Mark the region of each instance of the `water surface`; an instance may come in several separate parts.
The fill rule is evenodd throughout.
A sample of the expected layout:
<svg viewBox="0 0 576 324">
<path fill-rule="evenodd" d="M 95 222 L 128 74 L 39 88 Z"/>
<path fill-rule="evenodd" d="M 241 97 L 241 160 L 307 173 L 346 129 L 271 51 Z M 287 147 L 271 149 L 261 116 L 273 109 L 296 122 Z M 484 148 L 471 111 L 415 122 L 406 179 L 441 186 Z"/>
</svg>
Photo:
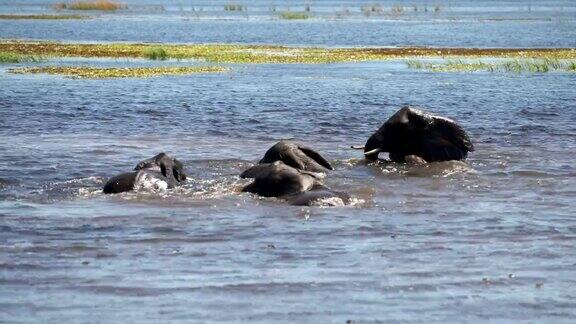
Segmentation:
<svg viewBox="0 0 576 324">
<path fill-rule="evenodd" d="M 448 322 L 510 321 L 571 322 L 576 315 L 576 235 L 575 202 L 576 79 L 574 74 L 434 73 L 410 70 L 400 61 L 319 65 L 230 65 L 230 73 L 134 79 L 86 80 L 44 75 L 15 75 L 6 72 L 12 65 L 0 66 L 0 276 L 0 319 L 4 322 L 158 322 L 275 321 L 286 322 L 405 321 Z M 422 167 L 364 164 L 361 154 L 348 146 L 363 144 L 370 134 L 405 103 L 457 120 L 470 134 L 476 147 L 466 164 L 453 162 Z M 293 138 L 319 150 L 337 167 L 325 181 L 334 189 L 347 191 L 357 198 L 354 205 L 340 208 L 294 207 L 275 199 L 263 199 L 237 192 L 245 182 L 237 176 L 262 156 L 267 149 L 281 138 Z M 395 45 L 386 38 L 357 37 L 356 29 L 342 24 L 343 39 L 336 28 L 324 43 L 306 32 L 342 23 L 329 21 L 283 22 L 263 19 L 257 22 L 235 18 L 232 22 L 219 20 L 193 22 L 213 27 L 204 40 L 177 30 L 167 35 L 154 34 L 155 40 L 184 42 L 229 41 L 216 35 L 221 25 L 266 28 L 274 38 L 261 41 L 318 45 L 334 44 Z M 136 163 L 163 150 L 185 162 L 190 178 L 184 186 L 164 193 L 143 192 L 106 196 L 100 190 L 107 178 L 132 169 Z M 439 35 L 437 45 L 455 45 L 572 46 L 575 38 L 546 21 L 517 23 L 518 37 L 498 38 L 481 28 L 478 37 Z M 67 22 L 46 22 L 47 29 L 35 28 L 45 22 L 0 22 L 1 37 L 46 38 L 89 41 L 116 40 L 122 37 L 112 24 L 109 31 L 93 28 L 109 17 L 71 23 L 93 26 L 76 32 Z M 194 62 L 66 59 L 42 63 L 102 66 L 198 64 Z M 147 30 L 155 30 L 154 19 L 136 18 L 143 26 L 125 40 L 148 41 Z M 254 42 L 258 34 L 240 33 L 236 42 Z M 547 33 L 537 23 L 559 31 L 544 42 L 537 41 Z M 428 32 L 442 22 L 393 23 L 420 24 Z M 355 21 L 345 23 L 380 26 L 389 22 Z M 273 30 L 283 24 L 291 27 L 283 34 Z M 118 25 L 129 24 L 132 18 L 121 16 Z M 530 24 L 535 24 L 535 38 L 528 37 Z M 508 10 L 496 2 L 490 2 L 498 11 Z M 476 23 L 454 23 L 465 29 Z M 56 32 L 50 26 L 71 32 Z"/>
</svg>

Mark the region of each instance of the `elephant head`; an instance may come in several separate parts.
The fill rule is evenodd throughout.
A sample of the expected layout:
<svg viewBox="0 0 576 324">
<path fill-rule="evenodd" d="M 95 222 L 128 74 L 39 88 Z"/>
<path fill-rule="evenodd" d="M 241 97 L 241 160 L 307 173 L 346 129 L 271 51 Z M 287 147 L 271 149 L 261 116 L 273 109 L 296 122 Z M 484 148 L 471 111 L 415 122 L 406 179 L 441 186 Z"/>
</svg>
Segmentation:
<svg viewBox="0 0 576 324">
<path fill-rule="evenodd" d="M 297 169 L 288 165 L 281 161 L 274 161 L 276 162 L 259 164 L 248 169 L 239 176 L 242 178 L 251 178 L 255 180 L 241 191 L 254 193 L 266 197 L 277 197 L 294 194 L 310 190 L 314 187 L 322 186 L 322 178 L 321 174 Z"/>
<path fill-rule="evenodd" d="M 325 172 L 328 170 L 335 170 L 327 160 L 314 150 L 291 141 L 286 140 L 282 140 L 269 149 L 259 163 L 272 163 L 276 161 L 281 161 L 287 165 L 300 170 L 315 172 Z"/>
<path fill-rule="evenodd" d="M 149 170 L 161 172 L 163 176 L 171 180 L 175 180 L 177 182 L 181 182 L 186 180 L 187 176 L 184 170 L 183 164 L 176 159 L 171 157 L 164 153 L 160 153 L 155 156 L 149 159 L 144 160 L 138 163 L 134 169 L 135 171 L 142 170 Z"/>
<path fill-rule="evenodd" d="M 404 107 L 397 112 L 384 123 L 367 141 L 364 148 L 364 157 L 369 160 L 377 160 L 379 152 L 388 152 L 391 160 L 395 162 L 407 162 L 406 156 L 412 156 L 409 160 L 421 158 L 423 161 L 430 162 L 454 160 L 462 160 L 466 158 L 468 153 L 474 150 L 472 142 L 465 131 L 453 121 L 443 117 L 435 116 L 411 107 Z"/>
<path fill-rule="evenodd" d="M 179 161 L 170 157 L 164 153 L 160 153 L 152 158 L 139 162 L 132 172 L 123 173 L 108 180 L 102 191 L 107 194 L 124 192 L 133 190 L 139 188 L 147 188 L 165 189 L 172 188 L 179 183 L 186 179 L 186 175 L 184 171 L 183 164 Z"/>
<path fill-rule="evenodd" d="M 255 179 L 252 183 L 244 187 L 242 191 L 254 193 L 266 197 L 275 197 L 286 199 L 291 205 L 313 205 L 320 202 L 324 205 L 330 205 L 334 206 L 350 204 L 351 198 L 348 194 L 341 192 L 333 191 L 323 185 L 324 173 L 319 173 L 296 169 L 288 165 L 281 161 L 276 161 L 272 163 L 259 164 L 243 172 L 240 177 Z"/>
</svg>

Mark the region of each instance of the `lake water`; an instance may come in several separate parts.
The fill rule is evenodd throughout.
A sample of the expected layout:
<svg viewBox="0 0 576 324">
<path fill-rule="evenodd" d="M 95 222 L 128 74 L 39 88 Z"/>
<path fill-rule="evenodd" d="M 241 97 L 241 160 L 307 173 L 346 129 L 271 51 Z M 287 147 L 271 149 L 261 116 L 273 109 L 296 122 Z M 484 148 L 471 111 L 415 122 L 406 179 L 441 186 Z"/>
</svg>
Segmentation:
<svg viewBox="0 0 576 324">
<path fill-rule="evenodd" d="M 322 322 L 481 322 L 573 322 L 576 315 L 576 166 L 576 75 L 567 73 L 527 74 L 485 73 L 435 73 L 411 70 L 400 61 L 315 65 L 230 65 L 229 73 L 135 79 L 85 80 L 43 75 L 14 75 L 6 71 L 20 64 L 0 65 L 0 322 Z M 154 2 L 128 1 L 129 10 L 78 21 L 0 20 L 0 38 L 49 39 L 72 41 L 130 41 L 254 43 L 357 46 L 431 45 L 446 46 L 575 47 L 575 4 L 570 1 L 530 2 L 470 1 L 443 3 L 440 12 L 406 12 L 400 17 L 385 15 L 365 17 L 358 1 L 309 1 L 314 18 L 304 21 L 281 21 L 268 9 L 272 2 L 253 1 L 245 12 L 231 13 L 221 9 L 226 2 L 158 1 Z M 476 147 L 465 164 L 453 162 L 420 167 L 365 165 L 361 152 L 349 149 L 350 145 L 360 145 L 393 113 L 406 103 L 457 120 L 470 134 Z M 237 176 L 260 158 L 269 147 L 282 138 L 293 138 L 319 150 L 337 167 L 325 180 L 330 188 L 349 192 L 357 199 L 351 207 L 295 207 L 274 199 L 260 199 L 237 191 L 246 182 Z M 164 150 L 185 163 L 190 178 L 184 186 L 164 193 L 143 192 L 106 196 L 100 190 L 107 178 L 132 169 L 137 162 Z M 47 64 L 114 66 L 185 65 L 197 62 L 154 62 L 143 60 L 57 59 Z M 1 0 L 0 13 L 50 12 L 48 2 L 32 1 L 19 4 Z M 335 17 L 343 7 L 353 11 L 349 16 Z M 197 18 L 187 16 L 192 7 L 203 13 Z M 274 1 L 280 12 L 288 2 Z M 382 1 L 387 9 L 396 3 Z M 291 10 L 305 7 L 290 3 Z"/>
</svg>

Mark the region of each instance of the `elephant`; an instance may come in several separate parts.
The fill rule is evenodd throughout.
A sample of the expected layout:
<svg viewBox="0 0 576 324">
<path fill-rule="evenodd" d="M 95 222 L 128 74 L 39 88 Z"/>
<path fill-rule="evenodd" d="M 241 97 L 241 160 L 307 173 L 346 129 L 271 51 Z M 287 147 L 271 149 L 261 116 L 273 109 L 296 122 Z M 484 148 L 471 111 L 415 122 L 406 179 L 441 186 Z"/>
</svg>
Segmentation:
<svg viewBox="0 0 576 324">
<path fill-rule="evenodd" d="M 331 164 L 323 157 L 319 153 L 312 149 L 294 142 L 287 140 L 282 140 L 273 146 L 265 153 L 264 157 L 260 160 L 259 164 L 268 163 L 272 163 L 276 161 L 282 161 L 287 165 L 300 170 L 315 172 L 325 172 L 328 170 L 334 170 Z"/>
<path fill-rule="evenodd" d="M 388 152 L 390 160 L 394 162 L 414 164 L 424 164 L 430 162 L 434 162 L 466 159 L 468 152 L 474 151 L 473 145 L 468 135 L 463 128 L 450 119 L 433 115 L 418 109 L 406 106 L 402 108 L 386 121 L 367 141 L 364 147 L 364 157 L 371 162 L 377 160 L 380 152 Z"/>
<path fill-rule="evenodd" d="M 139 162 L 132 172 L 123 173 L 109 179 L 102 190 L 106 194 L 119 193 L 133 190 L 141 188 L 149 188 L 164 190 L 172 188 L 186 180 L 187 176 L 182 163 L 176 159 L 172 158 L 164 153 L 160 153 L 149 159 Z"/>
<path fill-rule="evenodd" d="M 297 169 L 280 161 L 275 161 L 271 163 L 262 163 L 249 168 L 240 175 L 241 178 L 251 178 L 255 180 L 243 188 L 242 191 L 256 194 L 266 197 L 276 197 L 288 200 L 292 205 L 312 205 L 321 200 L 336 200 L 341 201 L 341 204 L 349 204 L 351 199 L 348 194 L 331 190 L 323 185 L 323 180 L 325 176 L 323 173 Z"/>
</svg>

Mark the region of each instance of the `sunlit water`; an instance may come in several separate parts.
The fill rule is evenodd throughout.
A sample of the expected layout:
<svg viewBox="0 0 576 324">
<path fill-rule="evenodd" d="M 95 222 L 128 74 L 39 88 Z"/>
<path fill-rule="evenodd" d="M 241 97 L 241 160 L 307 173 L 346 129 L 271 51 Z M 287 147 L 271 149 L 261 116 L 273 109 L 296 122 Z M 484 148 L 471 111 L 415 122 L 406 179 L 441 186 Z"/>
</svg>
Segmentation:
<svg viewBox="0 0 576 324">
<path fill-rule="evenodd" d="M 18 65 L 0 66 L 0 318 L 2 322 L 216 321 L 297 322 L 394 321 L 455 322 L 502 321 L 571 322 L 576 315 L 576 180 L 576 78 L 573 74 L 433 73 L 409 70 L 402 61 L 319 65 L 231 65 L 230 73 L 137 79 L 82 80 L 42 75 L 13 75 L 5 70 Z M 361 153 L 348 147 L 360 144 L 404 103 L 455 119 L 472 135 L 476 148 L 466 163 L 452 162 L 421 167 L 364 164 Z M 247 182 L 237 175 L 257 161 L 271 145 L 281 138 L 293 138 L 321 151 L 337 168 L 325 180 L 330 188 L 348 192 L 356 198 L 352 207 L 294 207 L 275 199 L 261 199 L 238 191 Z M 136 163 L 163 150 L 184 162 L 190 178 L 184 186 L 165 192 L 143 192 L 104 196 L 100 189 L 107 178 L 132 169 Z M 189 64 L 185 62 L 152 63 L 145 61 L 67 59 L 55 63 L 111 66 L 124 65 Z M 39 29 L 23 27 L 41 22 L 0 22 L 21 34 L 12 36 L 38 38 Z M 305 31 L 330 22 L 315 22 L 294 33 L 311 42 Z M 84 33 L 82 40 L 101 40 L 95 30 Z M 574 38 L 559 37 L 558 46 L 573 46 Z M 142 40 L 153 23 L 143 19 Z M 167 41 L 205 42 L 205 38 L 173 39 Z M 236 41 L 251 42 L 249 35 Z M 59 33 L 40 38 L 60 38 Z M 202 23 L 218 27 L 218 21 Z M 357 42 L 371 44 L 367 37 Z M 251 22 L 235 21 L 242 27 Z"/>
</svg>

